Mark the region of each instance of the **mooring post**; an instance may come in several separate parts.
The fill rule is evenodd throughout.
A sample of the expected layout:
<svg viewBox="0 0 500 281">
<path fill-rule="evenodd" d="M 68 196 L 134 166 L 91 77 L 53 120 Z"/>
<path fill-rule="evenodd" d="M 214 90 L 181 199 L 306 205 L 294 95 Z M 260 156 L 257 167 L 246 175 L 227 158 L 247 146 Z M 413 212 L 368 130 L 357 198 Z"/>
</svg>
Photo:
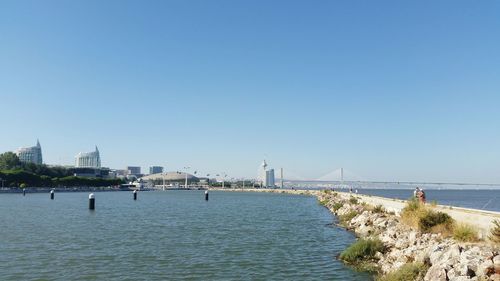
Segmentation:
<svg viewBox="0 0 500 281">
<path fill-rule="evenodd" d="M 90 210 L 94 210 L 95 208 L 95 197 L 93 193 L 90 193 L 89 196 L 89 208 Z"/>
</svg>

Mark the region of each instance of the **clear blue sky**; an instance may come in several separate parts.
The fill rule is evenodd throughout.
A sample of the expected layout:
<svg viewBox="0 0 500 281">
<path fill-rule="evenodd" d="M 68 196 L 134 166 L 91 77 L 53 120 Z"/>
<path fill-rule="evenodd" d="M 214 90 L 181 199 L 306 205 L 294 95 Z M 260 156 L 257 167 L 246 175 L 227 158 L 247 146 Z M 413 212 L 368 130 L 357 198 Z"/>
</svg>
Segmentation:
<svg viewBox="0 0 500 281">
<path fill-rule="evenodd" d="M 500 1 L 473 1 L 267 1 L 121 1 L 2 1 L 0 5 L 0 111 L 1 125 L 0 152 L 41 142 L 46 164 L 71 164 L 77 152 L 100 148 L 103 165 L 118 169 L 128 165 L 166 165 L 170 171 L 188 165 L 204 172 L 225 172 L 234 177 L 255 177 L 259 164 L 265 156 L 271 166 L 309 178 L 317 178 L 342 166 L 366 180 L 500 182 Z"/>
</svg>

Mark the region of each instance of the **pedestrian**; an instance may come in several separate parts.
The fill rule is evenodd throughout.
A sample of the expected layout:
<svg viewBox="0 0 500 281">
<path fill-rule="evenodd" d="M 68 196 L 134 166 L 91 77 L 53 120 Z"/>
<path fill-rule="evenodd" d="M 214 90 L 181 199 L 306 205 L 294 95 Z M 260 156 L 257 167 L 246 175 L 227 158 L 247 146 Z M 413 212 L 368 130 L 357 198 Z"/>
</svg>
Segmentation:
<svg viewBox="0 0 500 281">
<path fill-rule="evenodd" d="M 420 191 L 419 187 L 416 187 L 414 191 L 414 197 L 415 199 L 419 199 L 419 191 Z"/>
<path fill-rule="evenodd" d="M 423 189 L 420 189 L 420 194 L 419 199 L 421 203 L 425 204 L 426 202 L 426 197 L 425 193 Z"/>
</svg>

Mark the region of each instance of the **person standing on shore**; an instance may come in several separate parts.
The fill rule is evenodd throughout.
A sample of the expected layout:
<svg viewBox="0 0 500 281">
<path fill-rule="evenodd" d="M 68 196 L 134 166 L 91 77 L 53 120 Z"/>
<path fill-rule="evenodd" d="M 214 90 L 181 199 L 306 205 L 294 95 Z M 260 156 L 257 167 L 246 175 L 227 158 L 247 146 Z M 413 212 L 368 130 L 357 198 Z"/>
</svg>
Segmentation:
<svg viewBox="0 0 500 281">
<path fill-rule="evenodd" d="M 423 189 L 420 189 L 419 192 L 419 201 L 424 204 L 426 203 L 426 197 L 425 193 Z"/>
</svg>

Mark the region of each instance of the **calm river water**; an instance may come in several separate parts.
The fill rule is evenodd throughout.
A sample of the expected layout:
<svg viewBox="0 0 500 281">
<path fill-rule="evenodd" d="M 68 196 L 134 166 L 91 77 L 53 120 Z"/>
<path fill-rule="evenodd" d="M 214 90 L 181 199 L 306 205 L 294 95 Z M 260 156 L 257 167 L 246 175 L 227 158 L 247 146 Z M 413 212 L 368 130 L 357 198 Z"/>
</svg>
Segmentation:
<svg viewBox="0 0 500 281">
<path fill-rule="evenodd" d="M 163 192 L 141 192 L 137 201 L 133 201 L 131 192 L 110 192 L 96 193 L 96 211 L 88 211 L 88 193 L 57 193 L 54 201 L 49 200 L 49 194 L 0 194 L 0 271 L 2 280 L 372 280 L 369 274 L 352 271 L 334 258 L 355 239 L 352 234 L 331 224 L 335 218 L 312 197 L 280 194 L 225 192 L 211 192 L 209 202 L 204 201 L 203 191 L 167 191 Z"/>
</svg>

